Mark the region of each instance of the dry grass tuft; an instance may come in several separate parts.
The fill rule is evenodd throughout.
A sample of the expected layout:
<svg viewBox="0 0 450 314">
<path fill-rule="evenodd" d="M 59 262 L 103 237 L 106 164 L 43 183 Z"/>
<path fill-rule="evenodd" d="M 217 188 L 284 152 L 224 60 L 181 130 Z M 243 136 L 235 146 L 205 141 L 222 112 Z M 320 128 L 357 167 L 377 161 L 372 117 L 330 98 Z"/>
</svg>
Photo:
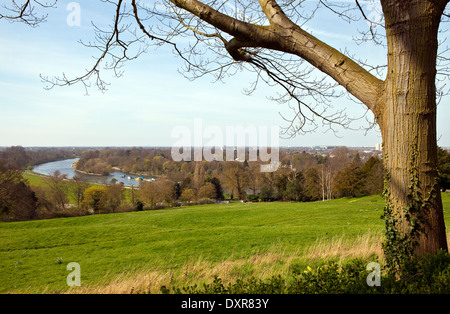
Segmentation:
<svg viewBox="0 0 450 314">
<path fill-rule="evenodd" d="M 344 235 L 330 239 L 332 240 L 319 239 L 312 245 L 304 250 L 288 251 L 278 245 L 267 252 L 258 252 L 246 259 L 236 259 L 232 257 L 218 263 L 213 263 L 201 257 L 179 268 L 165 272 L 161 270 L 143 270 L 124 273 L 109 281 L 106 276 L 103 284 L 94 287 L 90 286 L 84 286 L 70 289 L 67 293 L 96 294 L 160 293 L 161 286 L 169 287 L 173 285 L 180 287 L 196 284 L 211 283 L 216 275 L 225 283 L 233 282 L 237 279 L 252 276 L 263 279 L 278 275 L 288 275 L 292 262 L 305 261 L 313 261 L 332 259 L 337 260 L 339 264 L 346 259 L 359 257 L 367 259 L 376 256 L 383 262 L 383 252 L 381 246 L 383 234 L 370 232 L 350 239 Z M 450 242 L 450 232 L 446 235 Z"/>
<path fill-rule="evenodd" d="M 123 273 L 108 283 L 105 277 L 105 283 L 98 286 L 84 286 L 71 288 L 67 293 L 86 294 L 130 294 L 138 292 L 149 292 L 154 293 L 161 285 L 166 284 L 166 274 L 156 271 L 146 271 L 138 273 Z"/>
<path fill-rule="evenodd" d="M 373 256 L 383 257 L 382 242 L 382 233 L 368 233 L 366 234 L 360 235 L 353 239 L 349 239 L 344 235 L 330 239 L 332 240 L 317 240 L 312 246 L 308 248 L 305 254 L 305 258 L 316 259 L 322 259 L 339 258 L 340 261 L 349 258 L 359 257 L 364 258 L 369 258 Z"/>
<path fill-rule="evenodd" d="M 287 273 L 289 270 L 289 265 L 292 260 L 298 257 L 298 253 L 294 252 L 288 255 L 284 251 L 278 250 L 274 250 L 263 253 L 258 253 L 246 259 L 229 259 L 214 264 L 201 257 L 177 269 L 165 272 L 161 270 L 156 270 L 136 271 L 123 273 L 109 281 L 106 275 L 102 284 L 94 287 L 90 286 L 75 287 L 70 289 L 67 293 L 92 294 L 102 294 L 159 293 L 162 286 L 169 287 L 173 285 L 181 287 L 195 284 L 199 285 L 212 282 L 215 276 L 221 278 L 225 283 L 234 281 L 239 278 L 245 278 L 249 276 L 254 276 L 260 278 L 268 278 L 276 274 Z"/>
</svg>

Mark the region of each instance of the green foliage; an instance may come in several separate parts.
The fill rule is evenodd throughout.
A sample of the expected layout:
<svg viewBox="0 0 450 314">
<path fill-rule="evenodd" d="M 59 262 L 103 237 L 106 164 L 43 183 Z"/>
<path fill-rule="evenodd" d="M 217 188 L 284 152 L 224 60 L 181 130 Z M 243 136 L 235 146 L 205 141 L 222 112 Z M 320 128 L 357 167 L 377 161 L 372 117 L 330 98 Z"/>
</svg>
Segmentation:
<svg viewBox="0 0 450 314">
<path fill-rule="evenodd" d="M 450 153 L 440 147 L 438 147 L 438 170 L 440 181 L 440 185 L 443 191 L 450 189 Z"/>
<path fill-rule="evenodd" d="M 138 211 L 143 211 L 144 204 L 140 201 L 137 201 L 135 205 L 135 210 Z"/>
<path fill-rule="evenodd" d="M 94 213 L 98 213 L 106 210 L 107 209 L 108 197 L 108 191 L 107 187 L 103 186 L 92 186 L 85 190 L 83 203 L 88 209 L 92 209 Z"/>
<path fill-rule="evenodd" d="M 394 206 L 391 199 L 391 180 L 390 173 L 386 171 L 385 175 L 383 196 L 385 200 L 385 205 L 383 213 L 381 217 L 384 221 L 385 225 L 385 233 L 384 242 L 381 244 L 386 257 L 387 265 L 389 265 L 389 270 L 393 273 L 399 272 L 403 265 L 412 255 L 414 247 L 408 235 L 400 233 L 399 228 L 400 222 L 395 214 Z M 386 154 L 385 159 L 389 158 Z"/>
<path fill-rule="evenodd" d="M 365 194 L 364 187 L 365 180 L 365 176 L 360 167 L 356 163 L 352 163 L 337 174 L 334 182 L 336 191 L 338 196 L 343 197 L 354 197 L 361 196 Z"/>
<path fill-rule="evenodd" d="M 381 217 L 384 221 L 385 225 L 385 235 L 384 242 L 381 244 L 386 257 L 388 264 L 393 271 L 397 270 L 401 268 L 402 261 L 405 259 L 405 256 L 409 256 L 409 246 L 404 244 L 407 240 L 406 235 L 401 235 L 398 229 L 399 222 L 394 214 L 394 209 L 391 201 L 390 178 L 389 172 L 386 172 L 385 177 L 385 181 L 383 195 L 385 199 L 385 205 L 383 213 Z"/>
<path fill-rule="evenodd" d="M 385 189 L 383 194 L 386 200 L 386 204 L 382 218 L 384 218 L 386 229 L 385 239 L 383 247 L 387 262 L 391 271 L 402 277 L 406 262 L 407 263 L 413 258 L 415 249 L 417 247 L 419 235 L 424 232 L 424 225 L 427 223 L 424 217 L 424 212 L 433 210 L 434 205 L 433 200 L 437 195 L 438 178 L 435 178 L 435 183 L 428 192 L 424 196 L 420 190 L 418 163 L 418 149 L 416 143 L 410 146 L 409 175 L 409 183 L 407 193 L 407 203 L 401 214 L 404 217 L 400 218 L 399 209 L 395 209 L 392 203 L 390 186 L 391 182 L 390 174 L 387 171 L 385 179 Z M 406 224 L 407 228 L 402 228 L 401 224 Z M 400 229 L 407 229 L 401 233 Z"/>
<path fill-rule="evenodd" d="M 280 171 L 275 177 L 274 185 L 276 188 L 277 193 L 275 195 L 276 199 L 286 201 L 302 201 L 303 197 L 304 176 L 302 172 L 296 172 L 294 171 L 290 172 Z"/>
<path fill-rule="evenodd" d="M 258 202 L 259 200 L 259 196 L 257 195 L 256 195 L 251 194 L 247 195 L 247 201 L 252 202 Z"/>
<path fill-rule="evenodd" d="M 304 180 L 303 177 L 302 173 L 297 173 L 293 178 L 286 183 L 286 185 L 285 189 L 283 193 L 283 200 L 297 201 L 301 201 L 302 199 L 303 189 L 302 185 Z"/>
<path fill-rule="evenodd" d="M 261 188 L 259 196 L 264 201 L 271 201 L 275 200 L 274 191 L 272 187 L 270 185 L 266 184 Z"/>
<path fill-rule="evenodd" d="M 304 188 L 303 195 L 303 200 L 306 201 L 315 201 L 320 199 L 321 195 L 321 189 L 319 172 L 318 172 L 317 168 L 308 168 L 304 173 L 305 180 L 303 190 Z"/>
<path fill-rule="evenodd" d="M 297 267 L 291 267 L 291 273 L 286 279 L 279 275 L 263 280 L 252 277 L 245 279 L 239 279 L 234 282 L 225 284 L 220 278 L 215 277 L 212 283 L 199 286 L 195 284 L 190 286 L 180 287 L 161 287 L 161 293 L 192 294 L 415 294 L 419 293 L 426 294 L 450 294 L 450 254 L 441 250 L 436 256 L 428 255 L 422 258 L 416 258 L 408 262 L 405 266 L 405 270 L 403 278 L 397 278 L 394 273 L 386 272 L 380 274 L 380 285 L 369 286 L 366 281 L 372 270 L 367 270 L 368 261 L 360 259 L 353 259 L 340 266 L 335 262 L 329 262 L 320 267 L 301 269 Z"/>
<path fill-rule="evenodd" d="M 367 161 L 361 168 L 361 170 L 366 179 L 364 189 L 365 193 L 369 195 L 377 194 L 381 194 L 383 191 L 384 167 L 382 160 L 372 156 Z"/>
</svg>

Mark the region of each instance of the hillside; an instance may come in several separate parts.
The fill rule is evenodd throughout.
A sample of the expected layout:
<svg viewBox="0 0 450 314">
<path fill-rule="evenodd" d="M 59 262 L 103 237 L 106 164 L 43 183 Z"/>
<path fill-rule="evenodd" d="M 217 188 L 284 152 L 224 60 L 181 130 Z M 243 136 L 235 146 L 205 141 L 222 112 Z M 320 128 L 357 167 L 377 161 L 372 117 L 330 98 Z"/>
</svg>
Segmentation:
<svg viewBox="0 0 450 314">
<path fill-rule="evenodd" d="M 97 286 L 105 287 L 112 281 L 116 286 L 125 281 L 140 278 L 145 281 L 144 286 L 166 283 L 176 280 L 192 283 L 196 280 L 210 280 L 216 272 L 233 278 L 253 274 L 264 276 L 288 271 L 291 263 L 309 264 L 306 255 L 317 243 L 350 243 L 364 238 L 373 241 L 383 231 L 383 222 L 380 216 L 383 210 L 383 200 L 379 195 L 359 198 L 307 203 L 235 203 L 219 205 L 206 205 L 151 211 L 95 215 L 80 217 L 21 222 L 0 223 L 0 292 L 63 292 L 67 290 L 66 278 L 69 273 L 66 269 L 68 262 L 78 262 L 81 268 L 81 289 L 85 291 Z M 450 222 L 450 196 L 446 193 L 443 197 L 447 226 Z"/>
</svg>

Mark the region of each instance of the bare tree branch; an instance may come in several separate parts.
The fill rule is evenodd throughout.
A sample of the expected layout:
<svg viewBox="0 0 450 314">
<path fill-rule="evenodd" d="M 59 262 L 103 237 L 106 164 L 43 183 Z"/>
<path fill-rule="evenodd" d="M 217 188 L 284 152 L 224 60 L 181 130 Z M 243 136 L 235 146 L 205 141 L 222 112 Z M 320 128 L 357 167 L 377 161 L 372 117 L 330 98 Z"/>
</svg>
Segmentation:
<svg viewBox="0 0 450 314">
<path fill-rule="evenodd" d="M 157 46 L 168 45 L 172 47 L 175 54 L 182 58 L 185 65 L 181 72 L 186 78 L 193 79 L 212 74 L 215 80 L 221 80 L 245 69 L 254 71 L 257 75 L 246 92 L 253 92 L 260 82 L 279 87 L 280 95 L 271 99 L 285 104 L 295 111 L 290 123 L 313 129 L 318 127 L 316 115 L 321 118 L 323 124 L 348 127 L 355 118 L 346 117 L 344 110 L 332 110 L 331 101 L 343 95 L 344 91 L 339 85 L 365 105 L 377 115 L 376 94 L 382 86 L 387 64 L 372 65 L 362 58 L 347 51 L 339 52 L 301 28 L 321 9 L 327 10 L 348 22 L 357 22 L 361 19 L 367 23 L 366 31 L 360 31 L 362 37 L 356 39 L 359 44 L 367 42 L 385 45 L 385 37 L 376 31 L 377 27 L 384 28 L 381 18 L 374 18 L 360 0 L 338 3 L 321 0 L 314 4 L 304 1 L 282 1 L 279 6 L 276 0 L 245 1 L 237 0 L 159 0 L 151 4 L 137 0 L 127 1 L 119 0 L 115 1 L 105 0 L 104 2 L 114 6 L 114 20 L 109 29 L 97 27 L 93 22 L 95 41 L 81 44 L 99 51 L 92 67 L 79 77 L 69 78 L 63 73 L 61 77 L 50 78 L 41 76 L 48 89 L 81 83 L 87 92 L 93 82 L 103 93 L 109 84 L 100 76 L 103 68 L 111 70 L 117 78 L 122 75 L 125 62 L 136 58 L 147 50 L 150 45 Z M 444 95 L 450 90 L 447 83 L 450 71 L 448 49 L 443 49 L 438 55 L 438 95 Z M 18 6 L 14 0 L 9 8 L 16 13 L 7 17 L 16 20 L 35 14 L 34 8 L 39 2 L 29 0 Z M 443 19 L 448 19 L 448 14 L 444 14 Z M 290 129 L 299 131 L 298 126 Z M 324 78 L 331 77 L 334 82 Z"/>
<path fill-rule="evenodd" d="M 32 3 L 34 3 L 43 8 L 55 8 L 56 6 L 57 0 L 52 3 L 44 3 L 37 1 L 28 0 L 22 5 L 17 4 L 16 0 L 11 0 L 11 6 L 4 5 L 0 6 L 11 14 L 6 14 L 0 13 L 0 20 L 3 19 L 7 20 L 11 22 L 21 22 L 26 24 L 32 27 L 36 27 L 43 23 L 47 20 L 48 14 L 38 15 L 36 12 L 36 6 Z"/>
</svg>

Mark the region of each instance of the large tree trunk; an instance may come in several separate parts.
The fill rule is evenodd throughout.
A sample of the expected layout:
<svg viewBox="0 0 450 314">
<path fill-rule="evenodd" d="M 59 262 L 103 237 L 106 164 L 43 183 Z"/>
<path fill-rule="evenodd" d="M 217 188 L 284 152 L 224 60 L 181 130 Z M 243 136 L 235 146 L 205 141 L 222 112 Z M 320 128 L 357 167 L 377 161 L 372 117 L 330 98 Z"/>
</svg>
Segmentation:
<svg viewBox="0 0 450 314">
<path fill-rule="evenodd" d="M 436 107 L 436 91 L 435 87 L 437 47 L 437 34 L 441 15 L 445 6 L 434 4 L 430 1 L 410 0 L 394 1 L 382 0 L 385 16 L 388 47 L 388 72 L 383 93 L 383 112 L 378 118 L 383 140 L 383 149 L 387 174 L 386 195 L 387 207 L 385 211 L 388 247 L 391 254 L 404 253 L 422 255 L 429 253 L 436 253 L 438 249 L 447 249 L 445 226 L 437 170 Z"/>
</svg>

